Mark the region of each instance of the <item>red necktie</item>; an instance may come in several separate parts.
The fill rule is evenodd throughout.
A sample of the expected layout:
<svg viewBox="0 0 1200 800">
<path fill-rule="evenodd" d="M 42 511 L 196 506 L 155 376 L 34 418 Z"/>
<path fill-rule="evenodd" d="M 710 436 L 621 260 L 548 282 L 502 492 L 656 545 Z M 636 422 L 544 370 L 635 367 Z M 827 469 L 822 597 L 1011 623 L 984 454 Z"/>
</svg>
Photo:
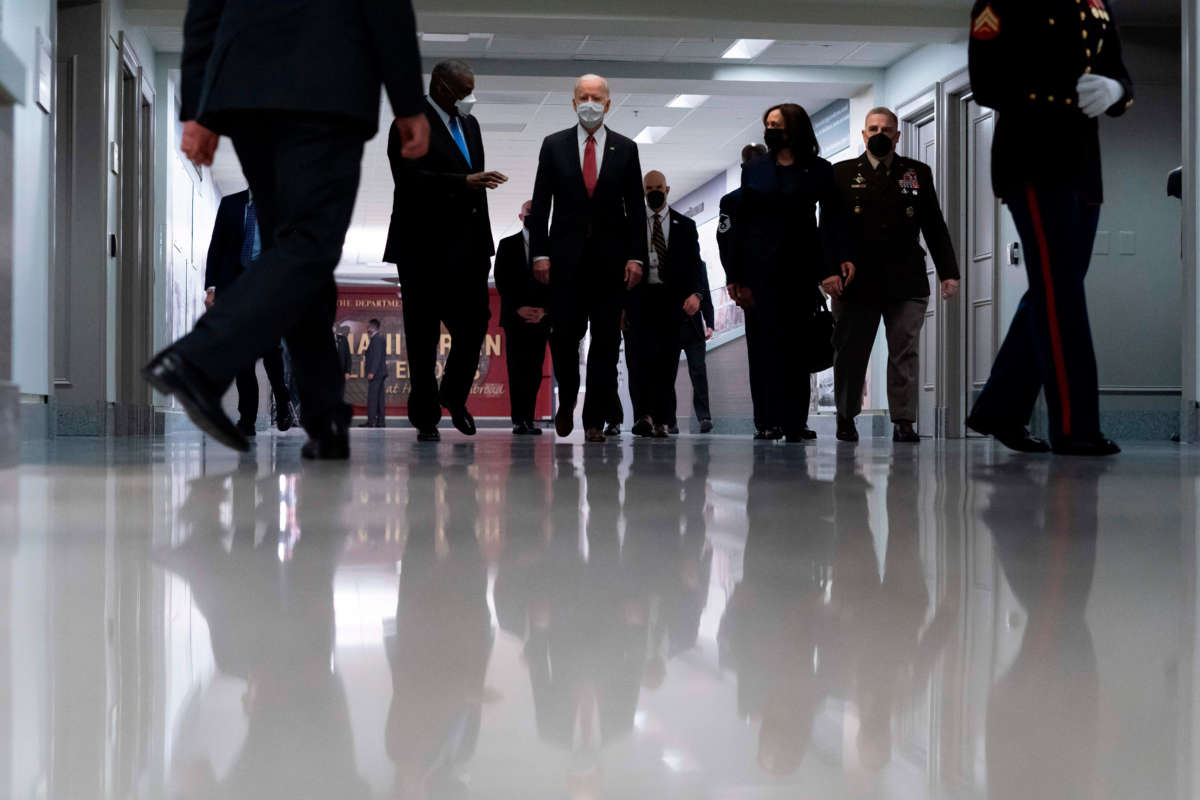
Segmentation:
<svg viewBox="0 0 1200 800">
<path fill-rule="evenodd" d="M 593 195 L 597 181 L 596 146 L 594 136 L 590 135 L 586 139 L 583 164 L 583 177 L 586 189 L 589 197 Z"/>
</svg>

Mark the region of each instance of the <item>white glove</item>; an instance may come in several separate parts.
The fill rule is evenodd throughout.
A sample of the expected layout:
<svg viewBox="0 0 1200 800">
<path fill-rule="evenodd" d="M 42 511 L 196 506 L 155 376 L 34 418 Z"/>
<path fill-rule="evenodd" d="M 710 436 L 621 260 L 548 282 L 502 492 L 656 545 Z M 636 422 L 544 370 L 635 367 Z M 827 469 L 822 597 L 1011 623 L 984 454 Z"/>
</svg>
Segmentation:
<svg viewBox="0 0 1200 800">
<path fill-rule="evenodd" d="M 1096 118 L 1120 101 L 1124 94 L 1124 88 L 1121 83 L 1110 78 L 1094 74 L 1083 74 L 1079 79 L 1076 87 L 1079 98 L 1079 108 L 1088 118 Z"/>
</svg>

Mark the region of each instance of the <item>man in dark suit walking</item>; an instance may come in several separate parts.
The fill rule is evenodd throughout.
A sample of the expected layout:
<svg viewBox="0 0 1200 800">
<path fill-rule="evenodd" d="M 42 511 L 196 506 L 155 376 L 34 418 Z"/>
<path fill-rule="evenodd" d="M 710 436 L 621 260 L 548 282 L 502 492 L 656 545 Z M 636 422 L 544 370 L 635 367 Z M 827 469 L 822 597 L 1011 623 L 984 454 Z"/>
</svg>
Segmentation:
<svg viewBox="0 0 1200 800">
<path fill-rule="evenodd" d="M 302 5 L 286 0 L 188 0 L 181 71 L 182 152 L 197 165 L 211 165 L 220 135 L 230 135 L 258 208 L 263 251 L 260 264 L 240 276 L 216 305 L 198 321 L 195 330 L 156 356 L 142 373 L 159 392 L 175 396 L 200 428 L 233 449 L 246 450 L 249 444 L 220 408 L 220 396 L 233 377 L 284 337 L 294 362 L 308 442 L 301 451 L 305 458 L 348 458 L 350 410 L 344 401 L 336 350 L 328 335 L 337 308 L 334 275 L 357 194 L 364 143 L 378 127 L 381 85 L 386 88 L 406 157 L 423 156 L 428 144 L 428 119 L 422 114 L 421 69 L 414 14 L 409 0 L 310 0 Z"/>
<path fill-rule="evenodd" d="M 404 324 L 410 375 L 409 418 L 422 441 L 436 441 L 443 406 L 449 411 L 456 429 L 467 435 L 474 435 L 477 427 L 466 407 L 490 316 L 487 278 L 494 252 L 486 193 L 508 180 L 502 173 L 485 170 L 483 146 L 479 123 L 470 113 L 475 101 L 473 71 L 464 61 L 445 61 L 434 67 L 424 110 L 431 131 L 429 151 L 419 159 L 405 159 L 399 134 L 393 132 L 388 149 L 396 190 L 384 261 L 397 265 L 404 303 Z M 453 341 L 439 389 L 435 372 L 443 322 Z"/>
<path fill-rule="evenodd" d="M 694 317 L 700 310 L 702 294 L 701 263 L 697 229 L 694 222 L 668 206 L 669 186 L 662 172 L 652 171 L 645 176 L 646 238 L 648 242 L 648 267 L 645 280 L 635 291 L 629 314 L 630 326 L 626 335 L 631 395 L 636 420 L 632 433 L 645 437 L 664 438 L 668 436 L 668 425 L 673 423 L 675 399 L 674 386 L 680 350 L 680 327 L 684 320 Z"/>
<path fill-rule="evenodd" d="M 541 435 L 542 430 L 534 424 L 535 407 L 543 376 L 543 368 L 551 323 L 547 311 L 551 300 L 548 287 L 534 279 L 531 265 L 528 227 L 520 232 L 502 239 L 498 246 L 494 269 L 496 286 L 501 298 L 501 324 L 506 334 L 506 359 L 514 435 Z M 523 224 L 527 221 L 531 203 L 527 201 L 522 207 L 519 217 Z"/>
<path fill-rule="evenodd" d="M 364 361 L 364 367 L 368 383 L 367 400 L 367 421 L 363 427 L 386 428 L 386 352 L 385 339 L 379 336 L 381 325 L 380 320 L 372 318 L 368 323 L 369 342 Z"/>
<path fill-rule="evenodd" d="M 218 292 L 222 293 L 261 255 L 261 240 L 255 207 L 249 189 L 223 197 L 219 206 L 207 256 L 205 276 L 205 306 L 210 309 L 216 304 Z M 262 362 L 276 401 L 276 426 L 281 432 L 289 430 L 294 424 L 289 393 L 285 377 L 281 344 L 277 342 L 262 354 Z M 236 428 L 244 437 L 254 437 L 259 401 L 259 388 L 255 364 L 251 363 L 248 367 L 238 372 L 235 378 L 238 395 L 239 420 Z"/>
<path fill-rule="evenodd" d="M 335 345 L 338 356 L 338 361 L 340 365 L 344 376 L 344 380 L 348 381 L 351 376 L 352 355 L 349 340 L 349 328 L 345 326 L 335 328 Z"/>
<path fill-rule="evenodd" d="M 550 286 L 552 319 L 551 352 L 559 388 L 559 408 L 555 420 L 558 436 L 571 434 L 580 381 L 578 346 L 590 326 L 591 332 L 583 422 L 588 442 L 605 442 L 603 427 L 615 389 L 620 342 L 620 320 L 626 292 L 640 282 L 647 255 L 642 177 L 637 145 L 630 139 L 608 129 L 602 122 L 611 105 L 609 83 L 598 75 L 585 75 L 576 81 L 573 104 L 580 124 L 546 137 L 541 148 L 530 217 L 530 232 L 535 277 Z M 553 227 L 549 224 L 553 207 Z"/>
</svg>

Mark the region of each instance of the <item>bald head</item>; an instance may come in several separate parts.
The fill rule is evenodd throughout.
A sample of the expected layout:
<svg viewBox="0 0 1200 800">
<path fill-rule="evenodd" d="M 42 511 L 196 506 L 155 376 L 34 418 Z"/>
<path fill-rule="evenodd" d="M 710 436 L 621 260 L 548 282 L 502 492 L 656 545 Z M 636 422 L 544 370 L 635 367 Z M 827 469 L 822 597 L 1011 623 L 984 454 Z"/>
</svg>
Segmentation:
<svg viewBox="0 0 1200 800">
<path fill-rule="evenodd" d="M 644 178 L 644 188 L 647 205 L 652 211 L 661 211 L 666 205 L 670 190 L 666 177 L 662 172 L 654 170 L 647 173 Z"/>
</svg>

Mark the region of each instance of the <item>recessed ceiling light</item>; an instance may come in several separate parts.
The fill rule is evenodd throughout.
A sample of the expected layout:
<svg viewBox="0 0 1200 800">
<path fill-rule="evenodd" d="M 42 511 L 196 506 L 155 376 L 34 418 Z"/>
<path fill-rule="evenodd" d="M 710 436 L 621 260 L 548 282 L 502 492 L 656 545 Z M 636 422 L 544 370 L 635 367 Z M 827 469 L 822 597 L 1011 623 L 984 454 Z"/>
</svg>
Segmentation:
<svg viewBox="0 0 1200 800">
<path fill-rule="evenodd" d="M 776 40 L 766 39 L 737 39 L 722 55 L 722 59 L 731 59 L 750 60 L 761 54 L 774 44 Z"/>
<path fill-rule="evenodd" d="M 639 144 L 656 144 L 668 133 L 673 129 L 669 126 L 646 126 L 642 130 L 633 140 Z"/>
<path fill-rule="evenodd" d="M 693 109 L 699 107 L 709 100 L 711 96 L 699 94 L 679 94 L 666 105 L 670 108 L 680 108 Z"/>
<path fill-rule="evenodd" d="M 464 43 L 470 41 L 471 37 L 470 34 L 422 33 L 420 38 L 424 41 L 434 43 Z"/>
</svg>

